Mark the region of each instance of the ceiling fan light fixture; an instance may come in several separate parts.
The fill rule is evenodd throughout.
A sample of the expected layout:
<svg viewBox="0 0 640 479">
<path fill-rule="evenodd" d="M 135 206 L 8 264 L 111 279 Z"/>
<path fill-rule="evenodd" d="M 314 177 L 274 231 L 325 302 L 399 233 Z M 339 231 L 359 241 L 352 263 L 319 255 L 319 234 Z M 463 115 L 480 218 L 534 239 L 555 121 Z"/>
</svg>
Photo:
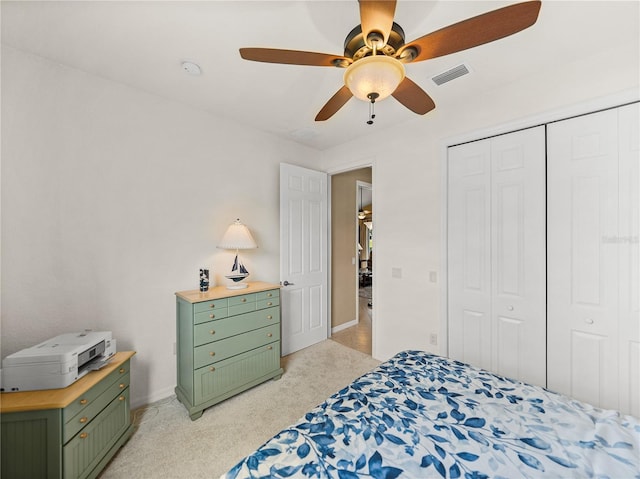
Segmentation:
<svg viewBox="0 0 640 479">
<path fill-rule="evenodd" d="M 371 102 L 370 94 L 377 93 L 378 95 L 375 99 L 378 101 L 386 98 L 392 94 L 405 77 L 405 69 L 403 64 L 395 58 L 383 55 L 373 55 L 357 60 L 348 67 L 344 75 L 344 82 L 354 96 L 361 100 Z"/>
</svg>

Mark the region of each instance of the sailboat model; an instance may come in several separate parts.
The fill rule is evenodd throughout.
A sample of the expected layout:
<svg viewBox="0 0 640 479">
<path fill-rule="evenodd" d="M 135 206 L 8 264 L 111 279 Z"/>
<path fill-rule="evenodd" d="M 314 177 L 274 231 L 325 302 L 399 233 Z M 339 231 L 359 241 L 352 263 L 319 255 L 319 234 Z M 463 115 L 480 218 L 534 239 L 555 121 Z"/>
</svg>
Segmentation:
<svg viewBox="0 0 640 479">
<path fill-rule="evenodd" d="M 249 272 L 238 258 L 238 255 L 236 254 L 231 270 L 231 274 L 225 276 L 226 278 L 231 280 L 235 282 L 239 282 L 248 276 L 249 276 Z"/>
</svg>

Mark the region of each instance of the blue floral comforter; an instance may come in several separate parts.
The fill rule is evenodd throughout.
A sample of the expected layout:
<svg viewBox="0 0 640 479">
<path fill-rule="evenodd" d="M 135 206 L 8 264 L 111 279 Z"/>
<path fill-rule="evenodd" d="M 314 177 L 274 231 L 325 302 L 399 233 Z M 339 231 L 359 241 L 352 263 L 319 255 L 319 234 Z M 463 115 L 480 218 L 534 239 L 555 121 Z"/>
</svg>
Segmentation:
<svg viewBox="0 0 640 479">
<path fill-rule="evenodd" d="M 608 410 L 599 409 L 540 388 L 501 377 L 456 361 L 418 351 L 405 351 L 353 382 L 307 414 L 295 425 L 282 431 L 224 475 L 225 479 L 302 477 L 315 478 L 492 478 L 640 478 L 640 420 Z"/>
</svg>

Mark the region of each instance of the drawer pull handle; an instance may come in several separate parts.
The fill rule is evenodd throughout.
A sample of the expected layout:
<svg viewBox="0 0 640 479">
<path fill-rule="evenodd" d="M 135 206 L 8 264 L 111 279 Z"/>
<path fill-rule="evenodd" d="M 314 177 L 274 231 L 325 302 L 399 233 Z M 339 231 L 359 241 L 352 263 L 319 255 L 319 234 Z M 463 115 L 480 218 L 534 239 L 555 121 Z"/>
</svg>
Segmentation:
<svg viewBox="0 0 640 479">
<path fill-rule="evenodd" d="M 80 402 L 81 405 L 86 405 L 88 402 L 88 400 L 86 399 L 81 399 Z"/>
<path fill-rule="evenodd" d="M 246 298 L 242 298 L 241 300 L 243 303 L 247 301 L 247 299 Z"/>
<path fill-rule="evenodd" d="M 124 372 L 126 371 L 125 368 L 120 368 L 119 371 L 120 374 L 126 373 Z"/>
<path fill-rule="evenodd" d="M 215 304 L 211 304 L 210 307 L 210 308 L 214 308 L 215 306 Z"/>
<path fill-rule="evenodd" d="M 123 396 L 119 396 L 118 400 L 120 401 L 124 401 L 125 399 L 125 397 Z"/>
<path fill-rule="evenodd" d="M 272 337 L 272 333 L 267 333 L 267 337 Z"/>
<path fill-rule="evenodd" d="M 215 316 L 214 314 L 210 314 L 209 316 L 212 320 L 213 318 L 214 320 Z"/>
<path fill-rule="evenodd" d="M 272 315 L 267 315 L 267 319 L 272 319 Z"/>
<path fill-rule="evenodd" d="M 212 351 L 209 353 L 211 357 L 215 356 L 215 352 L 213 351 Z"/>
<path fill-rule="evenodd" d="M 119 383 L 119 388 L 122 389 L 123 389 L 127 386 L 123 383 L 121 383 L 120 385 Z"/>
<path fill-rule="evenodd" d="M 270 306 L 274 303 L 271 302 L 267 302 L 267 306 Z"/>
<path fill-rule="evenodd" d="M 88 433 L 84 432 L 82 433 L 81 433 L 79 437 L 82 439 L 84 439 L 88 437 Z"/>
<path fill-rule="evenodd" d="M 213 372 L 215 371 L 215 367 L 210 367 L 210 371 Z"/>
<path fill-rule="evenodd" d="M 272 297 L 272 293 L 267 293 L 267 297 Z"/>
<path fill-rule="evenodd" d="M 216 334 L 215 333 L 215 330 L 211 330 L 210 333 L 212 335 Z"/>
<path fill-rule="evenodd" d="M 586 320 L 585 318 L 585 323 L 590 325 L 593 324 L 594 324 L 594 320 L 591 318 L 587 318 Z"/>
<path fill-rule="evenodd" d="M 272 350 L 273 349 L 272 346 L 268 346 L 267 349 L 268 350 Z"/>
<path fill-rule="evenodd" d="M 80 418 L 79 422 L 83 424 L 87 422 L 88 420 L 88 418 L 87 417 L 84 417 Z"/>
</svg>

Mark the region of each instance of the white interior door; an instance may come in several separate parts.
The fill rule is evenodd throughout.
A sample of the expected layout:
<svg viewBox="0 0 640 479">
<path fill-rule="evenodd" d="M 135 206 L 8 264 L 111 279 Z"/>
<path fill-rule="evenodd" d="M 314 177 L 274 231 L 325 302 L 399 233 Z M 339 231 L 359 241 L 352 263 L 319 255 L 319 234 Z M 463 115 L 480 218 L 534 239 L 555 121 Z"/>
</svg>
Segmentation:
<svg viewBox="0 0 640 479">
<path fill-rule="evenodd" d="M 282 354 L 286 355 L 328 338 L 328 315 L 327 306 L 328 262 L 327 258 L 328 234 L 327 174 L 322 172 L 282 163 L 280 167 L 280 266 L 282 333 Z"/>
<path fill-rule="evenodd" d="M 619 376 L 620 390 L 620 411 L 640 418 L 640 239 L 640 106 L 640 102 L 619 109 L 619 203 L 619 249 L 620 287 L 619 291 L 620 319 L 619 340 L 620 354 Z"/>
<path fill-rule="evenodd" d="M 545 127 L 537 127 L 496 137 L 491 140 L 492 181 L 491 185 L 492 235 L 492 317 L 494 341 L 493 356 L 494 370 L 502 375 L 546 387 L 546 268 L 545 153 Z"/>
<path fill-rule="evenodd" d="M 560 392 L 601 407 L 618 409 L 618 298 L 619 292 L 618 261 L 618 151 L 617 110 L 609 110 L 551 124 L 548 128 L 548 234 L 548 385 L 549 389 Z"/>
<path fill-rule="evenodd" d="M 545 154 L 544 127 L 539 127 L 449 148 L 448 171 L 448 300 L 449 356 L 518 380 L 546 386 L 545 237 Z"/>
<path fill-rule="evenodd" d="M 491 320 L 491 199 L 491 157 L 490 140 L 481 140 L 449 148 L 448 169 L 448 298 L 449 356 L 458 360 L 491 370 L 492 331 Z"/>
</svg>

